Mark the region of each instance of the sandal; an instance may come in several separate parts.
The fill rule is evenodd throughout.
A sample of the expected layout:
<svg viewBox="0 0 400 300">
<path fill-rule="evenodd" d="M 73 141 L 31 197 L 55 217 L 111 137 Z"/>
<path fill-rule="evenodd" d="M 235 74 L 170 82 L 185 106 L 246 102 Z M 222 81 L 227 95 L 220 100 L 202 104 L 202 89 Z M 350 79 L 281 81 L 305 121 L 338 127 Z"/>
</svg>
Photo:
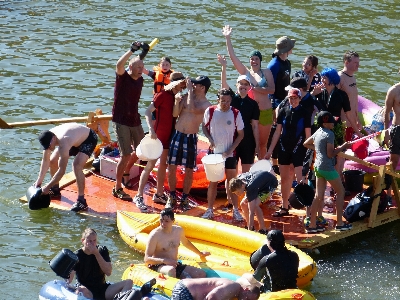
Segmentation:
<svg viewBox="0 0 400 300">
<path fill-rule="evenodd" d="M 132 201 L 132 200 L 131 196 L 123 191 L 123 188 L 115 189 L 115 186 L 112 190 L 112 192 L 113 196 L 120 199 L 124 201 Z"/>
<path fill-rule="evenodd" d="M 288 216 L 289 214 L 289 208 L 286 208 L 280 207 L 280 210 L 275 212 L 275 213 L 271 215 L 274 217 L 279 217 Z"/>
<path fill-rule="evenodd" d="M 129 188 L 129 189 L 133 187 L 133 185 L 130 179 L 129 178 L 130 174 L 128 172 L 127 174 L 123 174 L 122 180 L 122 184 L 127 188 Z M 128 176 L 128 178 L 127 182 L 125 182 L 124 176 Z"/>
</svg>

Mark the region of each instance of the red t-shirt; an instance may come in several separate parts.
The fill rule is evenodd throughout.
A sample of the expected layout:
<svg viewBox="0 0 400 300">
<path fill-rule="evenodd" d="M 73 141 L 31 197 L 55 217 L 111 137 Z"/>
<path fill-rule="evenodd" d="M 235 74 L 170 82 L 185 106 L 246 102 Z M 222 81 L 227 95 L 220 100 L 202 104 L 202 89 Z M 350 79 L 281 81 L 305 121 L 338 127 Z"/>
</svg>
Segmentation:
<svg viewBox="0 0 400 300">
<path fill-rule="evenodd" d="M 154 95 L 153 103 L 156 110 L 156 118 L 154 128 L 158 138 L 162 143 L 164 149 L 169 149 L 169 146 L 173 130 L 174 130 L 176 118 L 173 117 L 174 95 L 171 91 L 162 91 Z"/>
<path fill-rule="evenodd" d="M 144 80 L 142 76 L 136 80 L 132 79 L 130 75 L 126 71 L 121 75 L 116 74 L 116 79 L 114 91 L 114 102 L 112 112 L 112 121 L 119 124 L 127 126 L 133 127 L 141 125 L 141 117 L 138 111 L 138 105 L 140 98 Z"/>
</svg>

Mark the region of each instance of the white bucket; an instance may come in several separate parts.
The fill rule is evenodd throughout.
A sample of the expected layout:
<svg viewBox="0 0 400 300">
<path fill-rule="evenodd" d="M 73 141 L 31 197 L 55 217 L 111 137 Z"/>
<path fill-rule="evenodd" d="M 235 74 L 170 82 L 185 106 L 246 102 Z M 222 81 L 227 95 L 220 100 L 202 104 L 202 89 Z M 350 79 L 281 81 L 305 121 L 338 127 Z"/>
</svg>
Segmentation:
<svg viewBox="0 0 400 300">
<path fill-rule="evenodd" d="M 260 171 L 270 171 L 272 166 L 271 165 L 270 161 L 265 159 L 263 159 L 258 161 L 252 165 L 249 171 L 251 172 Z"/>
<path fill-rule="evenodd" d="M 158 159 L 161 155 L 163 150 L 162 142 L 158 139 L 153 139 L 148 135 L 146 135 L 141 141 L 139 145 L 137 146 L 136 151 L 136 155 L 137 155 L 139 159 L 148 161 L 149 160 L 154 160 Z"/>
<path fill-rule="evenodd" d="M 203 164 L 207 179 L 211 182 L 217 182 L 223 180 L 225 175 L 225 160 L 222 156 L 222 154 L 211 154 L 204 156 L 201 160 Z"/>
</svg>

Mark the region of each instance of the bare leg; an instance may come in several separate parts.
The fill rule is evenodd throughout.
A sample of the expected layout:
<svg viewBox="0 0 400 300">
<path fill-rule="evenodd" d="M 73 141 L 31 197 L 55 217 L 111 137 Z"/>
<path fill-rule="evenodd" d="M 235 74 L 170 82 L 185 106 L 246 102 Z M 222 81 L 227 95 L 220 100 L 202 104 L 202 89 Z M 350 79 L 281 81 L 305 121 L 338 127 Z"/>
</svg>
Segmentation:
<svg viewBox="0 0 400 300">
<path fill-rule="evenodd" d="M 139 196 L 143 196 L 145 186 L 148 180 L 148 178 L 155 165 L 157 160 L 152 160 L 147 162 L 146 166 L 140 176 L 139 183 L 138 191 L 137 195 Z M 159 180 L 158 176 L 157 179 Z"/>
<path fill-rule="evenodd" d="M 121 188 L 122 186 L 122 179 L 126 166 L 129 161 L 131 157 L 130 153 L 129 155 L 127 155 L 121 156 L 119 161 L 117 164 L 116 174 L 116 178 L 115 189 L 117 190 Z"/>
<path fill-rule="evenodd" d="M 207 193 L 208 209 L 213 209 L 213 205 L 216 197 L 217 191 L 217 182 L 210 182 Z"/>
<path fill-rule="evenodd" d="M 156 194 L 158 195 L 162 195 L 164 191 L 164 185 L 166 173 L 166 170 L 168 166 L 167 164 L 168 150 L 169 149 L 164 149 L 161 155 L 160 160 L 160 164 L 157 173 L 157 189 Z"/>
<path fill-rule="evenodd" d="M 185 176 L 183 186 L 183 193 L 188 194 L 189 194 L 190 191 L 192 186 L 193 180 L 193 169 L 189 168 L 185 168 Z"/>
<path fill-rule="evenodd" d="M 345 160 L 346 159 L 339 156 L 336 157 L 337 161 L 337 162 L 335 166 L 336 171 L 339 173 L 339 176 L 342 183 L 344 180 L 344 178 L 342 173 L 344 166 Z M 335 190 L 336 192 L 336 189 Z"/>
<path fill-rule="evenodd" d="M 191 266 L 187 265 L 189 266 L 186 266 L 182 273 L 180 277 L 180 279 L 189 278 L 204 278 L 206 277 L 206 273 L 204 270 Z M 189 276 L 186 275 L 188 274 Z"/>
<path fill-rule="evenodd" d="M 86 163 L 89 158 L 90 157 L 80 151 L 76 156 L 73 162 L 73 169 L 76 179 L 76 181 L 78 189 L 78 196 L 84 196 L 85 184 L 85 176 L 83 172 L 83 169 Z"/>
<path fill-rule="evenodd" d="M 55 151 L 52 152 L 50 159 L 50 173 L 52 177 L 53 177 L 56 172 L 57 172 L 58 168 L 59 158 L 60 158 L 58 148 L 56 148 Z"/>
<path fill-rule="evenodd" d="M 340 176 L 339 178 L 329 181 L 330 185 L 333 187 L 336 192 L 336 206 L 337 222 L 337 226 L 342 226 L 343 224 L 342 215 L 343 217 L 343 206 L 344 202 L 345 190 L 341 181 Z"/>
<path fill-rule="evenodd" d="M 267 144 L 271 129 L 271 126 L 273 125 L 263 125 L 259 124 L 259 149 L 260 147 L 258 155 L 259 158 L 264 158 L 267 151 Z"/>
<path fill-rule="evenodd" d="M 249 171 L 252 165 L 250 164 L 242 164 L 242 173 L 245 173 Z"/>
<path fill-rule="evenodd" d="M 171 191 L 175 191 L 176 189 L 176 175 L 177 165 L 169 165 L 168 168 L 168 173 L 169 171 L 168 178 L 168 182 L 170 190 Z"/>
<path fill-rule="evenodd" d="M 226 178 L 225 184 L 228 201 L 232 203 L 234 209 L 238 209 L 238 199 L 236 195 L 232 193 L 229 189 L 229 181 L 233 178 L 235 178 L 237 174 L 236 169 L 227 169 L 225 170 Z M 228 200 L 231 199 L 231 201 Z"/>
<path fill-rule="evenodd" d="M 289 199 L 291 189 L 294 170 L 294 168 L 292 164 L 290 165 L 279 165 L 281 179 L 281 183 L 282 203 L 282 207 L 288 209 L 288 197 Z"/>
<path fill-rule="evenodd" d="M 320 203 L 324 201 L 324 197 L 326 186 L 326 180 L 323 178 L 317 177 L 316 182 L 317 187 L 316 188 L 316 196 L 311 206 L 310 224 L 309 227 L 311 228 L 315 228 L 316 226 L 316 220 L 317 212 L 320 206 Z"/>
</svg>

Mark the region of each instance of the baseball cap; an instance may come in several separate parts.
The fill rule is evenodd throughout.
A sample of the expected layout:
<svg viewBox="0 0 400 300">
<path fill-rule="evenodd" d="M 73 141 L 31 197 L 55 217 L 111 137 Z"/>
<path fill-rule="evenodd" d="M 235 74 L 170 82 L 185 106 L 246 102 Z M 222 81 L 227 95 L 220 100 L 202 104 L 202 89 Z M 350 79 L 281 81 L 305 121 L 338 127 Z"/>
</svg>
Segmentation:
<svg viewBox="0 0 400 300">
<path fill-rule="evenodd" d="M 55 134 L 48 130 L 45 130 L 47 131 L 43 131 L 39 136 L 38 139 L 44 150 L 48 149 L 50 146 L 51 141 L 54 135 Z"/>
<path fill-rule="evenodd" d="M 318 113 L 317 118 L 317 122 L 320 126 L 321 125 L 324 123 L 335 123 L 335 120 L 333 116 L 330 112 L 326 111 L 322 111 Z"/>
<path fill-rule="evenodd" d="M 247 75 L 241 75 L 237 78 L 237 82 L 240 82 L 242 80 L 246 80 L 250 85 L 250 80 Z"/>
<path fill-rule="evenodd" d="M 199 76 L 194 79 L 191 79 L 191 82 L 196 84 L 200 84 L 204 86 L 208 89 L 211 85 L 211 81 L 210 80 L 207 76 L 202 76 L 204 75 L 200 76 Z"/>
<path fill-rule="evenodd" d="M 307 82 L 305 78 L 301 77 L 295 77 L 291 80 L 290 85 L 289 85 L 285 87 L 285 90 L 289 90 L 293 88 L 297 88 L 298 89 L 303 88 L 307 88 Z"/>
<path fill-rule="evenodd" d="M 301 98 L 301 92 L 300 90 L 296 88 L 291 88 L 293 89 L 290 89 L 288 93 L 288 97 L 297 97 Z"/>
</svg>

